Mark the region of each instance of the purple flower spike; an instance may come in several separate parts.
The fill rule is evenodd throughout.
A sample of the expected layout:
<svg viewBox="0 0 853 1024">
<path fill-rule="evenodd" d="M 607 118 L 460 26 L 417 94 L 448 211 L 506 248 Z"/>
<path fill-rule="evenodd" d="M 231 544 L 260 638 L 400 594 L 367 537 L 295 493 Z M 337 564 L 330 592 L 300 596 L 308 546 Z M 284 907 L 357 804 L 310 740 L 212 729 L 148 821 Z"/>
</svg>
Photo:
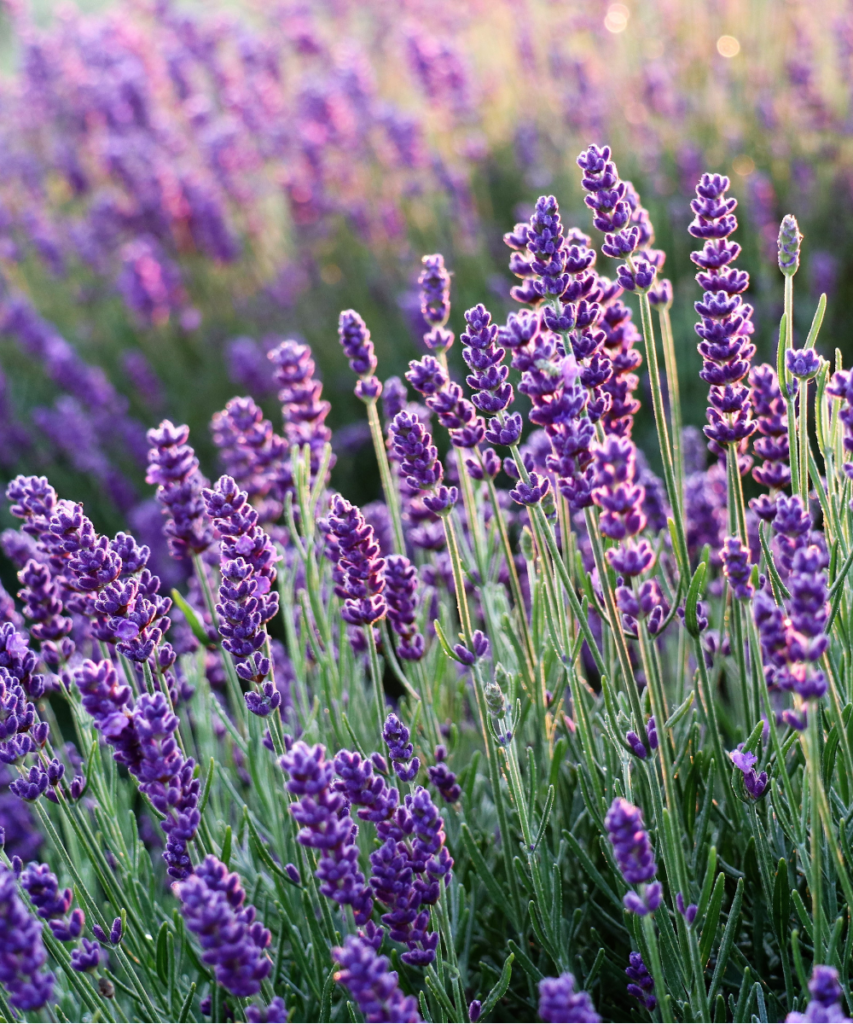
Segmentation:
<svg viewBox="0 0 853 1024">
<path fill-rule="evenodd" d="M 320 892 L 326 897 L 353 907 L 356 923 L 364 924 L 372 913 L 372 900 L 364 882 L 364 877 L 358 869 L 358 848 L 355 843 L 357 830 L 347 811 L 347 803 L 341 792 L 333 786 L 334 764 L 326 760 L 324 748 L 319 745 L 311 748 L 299 740 L 281 759 L 281 766 L 290 777 L 287 783 L 288 792 L 299 798 L 290 804 L 290 812 L 300 828 L 297 838 L 300 844 L 321 851 L 316 877 L 321 881 Z"/>
<path fill-rule="evenodd" d="M 406 996 L 399 990 L 397 973 L 390 970 L 390 964 L 387 958 L 379 955 L 369 943 L 356 936 L 348 935 L 343 946 L 332 949 L 332 955 L 340 969 L 335 973 L 335 980 L 348 989 L 368 1024 L 373 1022 L 394 1021 L 404 1024 L 422 1021 L 417 1009 L 417 1000 L 412 996 Z"/>
<path fill-rule="evenodd" d="M 753 469 L 753 476 L 756 482 L 772 491 L 786 488 L 790 482 L 789 452 L 786 403 L 780 389 L 775 370 L 766 363 L 752 369 L 749 376 L 751 401 L 755 412 L 758 438 L 754 442 L 754 453 L 763 461 L 761 466 Z M 763 495 L 764 502 L 760 499 L 751 502 L 751 507 L 761 519 L 771 520 L 775 514 L 775 502 Z"/>
<path fill-rule="evenodd" d="M 445 267 L 443 257 L 439 254 L 427 255 L 422 258 L 423 270 L 419 277 L 421 314 L 430 328 L 423 338 L 425 344 L 430 351 L 441 353 L 446 352 L 452 345 L 454 338 L 453 333 L 445 328 L 450 312 L 450 274 Z"/>
<path fill-rule="evenodd" d="M 620 796 L 613 801 L 605 819 L 605 825 L 621 872 L 626 881 L 632 885 L 652 881 L 657 871 L 657 867 L 648 834 L 645 829 L 641 810 Z"/>
<path fill-rule="evenodd" d="M 533 471 L 529 478 L 529 483 L 519 482 L 515 488 L 510 491 L 510 496 L 515 502 L 524 506 L 533 506 L 539 504 L 550 491 L 550 480 L 546 477 L 542 477 Z"/>
<path fill-rule="evenodd" d="M 695 216 L 688 230 L 693 237 L 704 241 L 703 249 L 690 255 L 700 269 L 695 278 L 704 291 L 703 300 L 695 305 L 701 319 L 695 329 L 702 340 L 698 347 L 703 360 L 702 379 L 710 385 L 708 416 L 709 424 L 704 431 L 711 443 L 709 447 L 718 455 L 728 446 L 733 446 L 733 454 L 740 453 L 756 427 L 752 421 L 749 390 L 741 383 L 748 373 L 755 347 L 749 340 L 754 329 L 752 321 L 753 309 L 740 298 L 749 283 L 749 275 L 730 266 L 740 253 L 740 245 L 727 241 L 738 225 L 733 212 L 738 200 L 725 196 L 731 182 L 725 176 L 704 174 L 696 188 L 696 198 L 690 203 Z"/>
<path fill-rule="evenodd" d="M 261 717 L 265 717 L 282 704 L 282 696 L 273 682 L 268 681 L 262 684 L 262 692 L 258 693 L 254 691 L 249 692 L 244 695 L 246 704 L 249 711 Z"/>
<path fill-rule="evenodd" d="M 808 987 L 812 998 L 806 1006 L 804 1013 L 792 1012 L 786 1018 L 786 1024 L 808 1024 L 808 1022 L 827 1022 L 827 1024 L 850 1024 L 850 1018 L 845 1016 L 841 1002 L 843 991 L 840 985 L 837 969 L 823 965 L 815 965 Z"/>
<path fill-rule="evenodd" d="M 199 464 L 192 447 L 187 444 L 190 429 L 186 426 L 176 426 L 165 419 L 157 429 L 148 432 L 148 442 L 152 446 L 148 456 L 147 483 L 157 485 L 157 498 L 167 519 L 164 529 L 172 556 L 179 560 L 204 552 L 213 541 L 202 495 L 202 491 L 205 481 L 198 468 Z"/>
<path fill-rule="evenodd" d="M 42 925 L 31 915 L 18 895 L 15 875 L 4 866 L 0 864 L 0 981 L 8 991 L 11 1005 L 24 1012 L 37 1011 L 52 998 L 54 976 L 43 971 L 47 958 L 41 935 Z"/>
<path fill-rule="evenodd" d="M 410 782 L 416 777 L 420 768 L 420 759 L 413 756 L 413 746 L 409 739 L 410 735 L 409 731 L 394 713 L 388 715 L 383 730 L 383 738 L 389 750 L 389 757 L 395 772 L 402 782 Z"/>
<path fill-rule="evenodd" d="M 627 987 L 628 994 L 634 997 L 649 1011 L 653 1010 L 657 1004 L 657 1000 L 654 990 L 654 982 L 646 966 L 640 953 L 632 951 L 629 957 L 629 965 L 624 971 L 630 981 Z"/>
<path fill-rule="evenodd" d="M 430 783 L 438 789 L 445 802 L 452 804 L 458 801 L 461 795 L 461 788 L 458 784 L 456 774 L 451 771 L 443 761 L 439 761 L 436 765 L 427 767 Z"/>
<path fill-rule="evenodd" d="M 203 950 L 202 961 L 214 970 L 216 981 L 238 998 L 252 997 L 260 990 L 262 981 L 269 975 L 272 964 L 265 952 L 270 943 L 270 933 L 257 919 L 254 906 L 244 906 L 246 896 L 237 874 L 228 872 L 227 867 L 209 854 L 188 879 L 175 885 L 175 891 L 182 903 L 181 913 L 189 930 L 197 935 Z"/>
<path fill-rule="evenodd" d="M 360 511 L 339 495 L 332 497 L 330 513 L 319 525 L 326 538 L 326 556 L 336 562 L 334 577 L 336 594 L 343 599 L 342 618 L 351 625 L 371 625 L 386 616 L 387 607 L 384 595 L 385 583 L 385 561 L 381 558 L 372 527 L 368 525 Z"/>
<path fill-rule="evenodd" d="M 359 377 L 364 378 L 374 374 L 378 364 L 375 355 L 370 333 L 360 315 L 353 310 L 347 310 L 340 313 L 338 332 L 340 342 L 347 357 L 351 368 Z"/>
<path fill-rule="evenodd" d="M 246 1008 L 246 1019 L 249 1024 L 287 1024 L 287 1012 L 284 1000 L 280 997 L 274 997 L 267 1007 L 253 1005 Z"/>
<path fill-rule="evenodd" d="M 556 1024 L 562 1022 L 598 1024 L 602 1019 L 595 1009 L 590 996 L 585 991 L 576 991 L 576 982 L 572 973 L 566 972 L 556 978 L 543 978 L 539 983 L 539 1001 L 538 1010 L 540 1019 L 547 1024 Z"/>
<path fill-rule="evenodd" d="M 748 600 L 752 598 L 755 588 L 751 581 L 752 568 L 749 549 L 737 538 L 729 537 L 725 539 L 721 555 L 725 575 L 735 597 L 740 600 Z"/>
</svg>

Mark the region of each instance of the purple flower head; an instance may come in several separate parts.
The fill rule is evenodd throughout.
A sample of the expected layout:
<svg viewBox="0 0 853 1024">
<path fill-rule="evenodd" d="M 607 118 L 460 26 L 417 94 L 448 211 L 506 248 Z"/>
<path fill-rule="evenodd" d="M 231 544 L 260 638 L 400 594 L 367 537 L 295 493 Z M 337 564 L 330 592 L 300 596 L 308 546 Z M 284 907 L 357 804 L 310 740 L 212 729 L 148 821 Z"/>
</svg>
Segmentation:
<svg viewBox="0 0 853 1024">
<path fill-rule="evenodd" d="M 97 941 L 89 940 L 84 938 L 80 947 L 71 951 L 71 966 L 75 971 L 92 973 L 98 970 L 101 963 L 102 953 L 100 945 Z"/>
<path fill-rule="evenodd" d="M 249 1024 L 287 1024 L 287 1012 L 284 1000 L 280 997 L 274 997 L 267 1007 L 254 1005 L 246 1007 L 246 1019 Z"/>
<path fill-rule="evenodd" d="M 386 957 L 378 955 L 370 943 L 354 935 L 348 935 L 343 946 L 334 948 L 332 954 L 340 969 L 335 973 L 335 980 L 347 988 L 367 1022 L 419 1022 L 421 1018 L 417 1011 L 417 1000 L 412 996 L 405 996 L 399 989 L 397 973 L 390 970 L 390 963 Z"/>
<path fill-rule="evenodd" d="M 404 555 L 390 555 L 385 560 L 385 595 L 388 619 L 395 633 L 400 639 L 397 649 L 398 656 L 406 660 L 418 661 L 423 657 L 425 649 L 424 637 L 417 631 L 415 619 L 418 601 L 417 594 L 417 573 L 414 567 Z"/>
<path fill-rule="evenodd" d="M 676 895 L 676 906 L 678 911 L 685 920 L 688 926 L 692 925 L 698 912 L 698 907 L 695 903 L 686 905 L 682 893 L 678 892 Z"/>
<path fill-rule="evenodd" d="M 835 968 L 823 965 L 815 965 L 808 986 L 812 999 L 823 1006 L 828 1007 L 841 1002 L 843 992 L 839 980 L 839 973 Z"/>
<path fill-rule="evenodd" d="M 410 487 L 420 490 L 433 490 L 441 483 L 443 476 L 443 469 L 430 434 L 416 416 L 405 410 L 397 414 L 391 424 L 390 436 L 394 454 L 399 462 L 401 471 Z"/>
<path fill-rule="evenodd" d="M 585 991 L 576 991 L 576 982 L 572 973 L 566 972 L 557 977 L 545 977 L 539 983 L 539 996 L 538 1013 L 541 1020 L 550 1024 L 561 1022 L 590 1022 L 596 1024 L 602 1019 L 595 1009 L 590 996 Z"/>
<path fill-rule="evenodd" d="M 458 801 L 461 795 L 461 788 L 458 784 L 456 774 L 449 769 L 443 761 L 439 761 L 436 765 L 428 767 L 428 775 L 431 784 L 436 787 L 445 801 L 452 804 Z"/>
<path fill-rule="evenodd" d="M 429 342 L 439 336 L 436 330 L 444 327 L 449 317 L 450 311 L 450 275 L 445 266 L 443 256 L 439 254 L 425 255 L 422 259 L 423 269 L 418 279 L 420 290 L 420 306 L 421 314 L 431 330 L 426 340 L 429 348 L 434 350 L 435 346 Z M 442 350 L 446 350 L 449 344 L 442 344 Z"/>
<path fill-rule="evenodd" d="M 808 985 L 811 998 L 803 1013 L 793 1012 L 787 1015 L 786 1022 L 793 1024 L 807 1024 L 807 1022 L 827 1022 L 827 1024 L 849 1024 L 850 1018 L 845 1016 L 841 1003 L 843 991 L 840 985 L 838 973 L 835 968 L 823 965 L 815 965 Z"/>
<path fill-rule="evenodd" d="M 628 994 L 637 999 L 649 1012 L 657 1006 L 657 999 L 654 992 L 654 982 L 646 966 L 640 953 L 632 951 L 629 958 L 629 966 L 624 970 L 630 982 L 627 987 Z"/>
<path fill-rule="evenodd" d="M 353 310 L 345 310 L 340 314 L 338 330 L 339 340 L 348 359 L 351 369 L 361 378 L 372 376 L 378 365 L 369 331 L 360 315 Z"/>
<path fill-rule="evenodd" d="M 753 308 L 742 301 L 741 294 L 748 286 L 749 276 L 728 266 L 740 254 L 740 245 L 726 241 L 738 225 L 734 212 L 738 201 L 725 197 L 730 183 L 725 176 L 704 174 L 696 188 L 696 198 L 690 203 L 695 216 L 688 230 L 693 237 L 704 240 L 703 250 L 691 254 L 691 259 L 701 268 L 695 277 L 704 291 L 703 299 L 695 305 L 701 319 L 695 329 L 702 340 L 698 347 L 703 360 L 702 378 L 710 385 L 708 416 L 709 424 L 705 429 L 712 451 L 719 453 L 728 445 L 740 446 L 754 431 L 748 389 L 740 383 L 748 375 L 755 348 L 749 340 L 754 328 L 752 321 Z"/>
<path fill-rule="evenodd" d="M 416 777 L 420 767 L 420 759 L 413 756 L 413 746 L 409 739 L 410 735 L 409 731 L 396 715 L 392 713 L 387 718 L 383 728 L 383 738 L 389 752 L 389 757 L 395 772 L 402 782 L 410 782 Z"/>
<path fill-rule="evenodd" d="M 758 759 L 754 753 L 742 750 L 742 743 L 736 750 L 731 751 L 729 755 L 734 765 L 743 775 L 745 787 L 752 798 L 757 800 L 765 793 L 768 783 L 767 773 L 763 771 L 759 773 L 754 769 Z"/>
<path fill-rule="evenodd" d="M 793 276 L 799 268 L 800 248 L 803 237 L 799 230 L 796 218 L 789 213 L 783 219 L 780 226 L 778 238 L 778 264 L 780 269 L 785 276 Z"/>
<path fill-rule="evenodd" d="M 360 511 L 339 495 L 332 497 L 330 513 L 319 525 L 326 537 L 328 554 L 336 559 L 335 593 L 345 599 L 341 617 L 351 625 L 369 625 L 384 617 L 387 609 L 384 596 L 385 582 L 384 570 L 386 562 L 380 556 L 372 527 L 368 525 Z"/>
<path fill-rule="evenodd" d="M 177 427 L 165 419 L 157 429 L 148 432 L 148 441 L 151 446 L 148 457 L 147 483 L 157 485 L 157 498 L 167 519 L 164 530 L 169 542 L 169 550 L 174 558 L 181 560 L 206 551 L 213 541 L 201 491 L 206 482 L 198 468 L 198 461 L 192 448 L 187 444 L 189 429 L 186 425 Z"/>
<path fill-rule="evenodd" d="M 786 367 L 791 374 L 801 380 L 809 380 L 815 377 L 820 369 L 821 359 L 817 352 L 812 348 L 806 349 L 787 349 L 786 354 Z"/>
<path fill-rule="evenodd" d="M 550 491 L 550 480 L 546 477 L 541 477 L 534 472 L 530 474 L 528 483 L 521 481 L 510 492 L 510 496 L 516 503 L 526 506 L 538 505 Z"/>
<path fill-rule="evenodd" d="M 453 647 L 453 652 L 457 659 L 463 664 L 467 666 L 472 666 L 479 660 L 488 655 L 490 648 L 490 643 L 488 639 L 480 630 L 476 630 L 472 637 L 472 647 L 471 649 L 460 643 Z"/>
<path fill-rule="evenodd" d="M 749 377 L 751 402 L 756 415 L 757 437 L 753 445 L 755 453 L 763 461 L 761 466 L 753 469 L 753 478 L 761 485 L 771 490 L 782 490 L 790 484 L 789 452 L 786 403 L 780 389 L 775 370 L 766 363 L 752 368 Z M 775 513 L 775 503 L 762 494 L 763 504 L 760 499 L 751 503 L 751 507 L 763 519 L 771 519 Z"/>
<path fill-rule="evenodd" d="M 216 981 L 238 998 L 252 997 L 260 990 L 262 981 L 269 975 L 272 965 L 265 951 L 270 943 L 270 934 L 256 918 L 255 907 L 245 905 L 245 894 L 237 874 L 228 872 L 228 867 L 209 854 L 189 878 L 175 884 L 174 889 L 182 903 L 181 912 L 188 929 L 196 935 L 202 947 L 202 962 L 213 968 Z"/>
<path fill-rule="evenodd" d="M 657 871 L 657 867 L 648 834 L 645 829 L 641 810 L 620 796 L 614 800 L 605 818 L 605 825 L 617 862 L 625 880 L 632 885 L 652 881 Z"/>
<path fill-rule="evenodd" d="M 364 877 L 358 868 L 358 848 L 354 842 L 357 831 L 348 813 L 346 799 L 333 784 L 335 764 L 325 759 L 325 749 L 319 745 L 311 748 L 299 740 L 281 759 L 281 766 L 290 777 L 287 783 L 288 792 L 299 798 L 290 804 L 290 812 L 300 828 L 297 838 L 302 845 L 321 851 L 316 876 L 321 883 L 320 893 L 338 903 L 352 905 L 357 923 L 363 924 L 371 917 L 372 901 L 364 883 Z"/>
<path fill-rule="evenodd" d="M 244 695 L 247 708 L 251 712 L 261 717 L 265 717 L 282 704 L 282 698 L 281 694 L 272 681 L 262 683 L 261 693 L 250 691 Z"/>
<path fill-rule="evenodd" d="M 18 895 L 15 875 L 4 866 L 0 864 L 0 981 L 8 991 L 11 1005 L 24 1012 L 36 1011 L 52 998 L 54 976 L 43 971 L 48 957 L 41 938 L 42 925 L 31 915 Z"/>
<path fill-rule="evenodd" d="M 725 575 L 735 597 L 741 600 L 748 600 L 753 596 L 755 589 L 751 581 L 752 568 L 749 549 L 736 537 L 726 537 L 721 554 Z"/>
<path fill-rule="evenodd" d="M 438 360 L 431 356 L 426 356 L 418 361 L 411 361 L 409 370 L 405 375 L 406 379 L 417 392 L 426 397 L 432 396 L 443 390 L 448 382 L 448 377 Z"/>
</svg>

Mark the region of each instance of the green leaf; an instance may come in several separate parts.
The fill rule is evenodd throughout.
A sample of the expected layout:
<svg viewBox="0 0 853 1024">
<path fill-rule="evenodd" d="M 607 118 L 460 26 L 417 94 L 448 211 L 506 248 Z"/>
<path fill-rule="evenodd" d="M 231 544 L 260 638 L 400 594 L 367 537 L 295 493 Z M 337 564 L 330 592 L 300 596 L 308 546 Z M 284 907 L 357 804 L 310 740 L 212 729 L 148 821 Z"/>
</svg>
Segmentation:
<svg viewBox="0 0 853 1024">
<path fill-rule="evenodd" d="M 786 943 L 788 935 L 788 925 L 790 914 L 790 888 L 788 878 L 788 866 L 785 858 L 780 858 L 778 863 L 774 886 L 773 899 L 773 920 L 777 936 L 780 943 Z"/>
<path fill-rule="evenodd" d="M 700 632 L 697 615 L 697 605 L 701 595 L 707 570 L 707 564 L 704 560 L 698 566 L 692 578 L 685 603 L 685 625 L 689 633 L 696 638 L 700 637 Z"/>
<path fill-rule="evenodd" d="M 511 951 L 504 963 L 500 978 L 483 1002 L 480 1017 L 485 1018 L 489 1015 L 506 992 L 510 982 L 514 955 Z"/>
<path fill-rule="evenodd" d="M 791 897 L 794 907 L 803 927 L 803 931 L 811 938 L 812 931 L 811 920 L 798 890 L 792 888 Z"/>
<path fill-rule="evenodd" d="M 165 920 L 161 925 L 158 935 L 156 946 L 156 968 L 158 976 L 164 986 L 168 985 L 168 950 L 167 937 L 168 929 Z"/>
<path fill-rule="evenodd" d="M 550 785 L 548 791 L 546 801 L 538 831 L 533 844 L 534 851 L 538 848 L 548 823 L 554 803 L 555 795 L 554 785 Z"/>
<path fill-rule="evenodd" d="M 189 1015 L 197 985 L 196 982 L 191 982 L 188 992 L 180 1011 L 177 1020 L 178 1024 L 184 1024 L 187 1020 Z"/>
<path fill-rule="evenodd" d="M 463 823 L 461 829 L 464 846 L 474 866 L 476 872 L 485 886 L 496 906 L 501 907 L 507 906 L 506 894 L 498 883 L 482 855 L 474 840 L 467 823 Z"/>
<path fill-rule="evenodd" d="M 725 891 L 725 884 L 724 875 L 720 872 L 711 897 L 707 914 L 703 922 L 700 943 L 700 962 L 703 966 L 708 963 L 719 923 L 722 909 L 722 903 Z"/>
<path fill-rule="evenodd" d="M 319 1019 L 322 1024 L 331 1020 L 331 1002 L 335 971 L 334 967 L 328 974 L 323 986 Z"/>
<path fill-rule="evenodd" d="M 736 938 L 743 898 L 744 880 L 739 878 L 734 898 L 731 905 L 725 930 L 720 944 L 709 996 L 709 1003 L 713 1001 L 720 987 L 732 948 Z"/>
<path fill-rule="evenodd" d="M 231 825 L 227 825 L 220 855 L 220 859 L 225 865 L 228 870 L 230 870 L 230 861 L 232 845 L 232 830 Z"/>
<path fill-rule="evenodd" d="M 565 830 L 561 833 L 571 847 L 574 853 L 589 876 L 603 894 L 609 898 L 621 913 L 624 909 L 622 902 L 593 864 L 589 856 L 572 834 Z"/>
<path fill-rule="evenodd" d="M 508 946 L 524 971 L 535 985 L 545 976 L 540 971 L 514 940 L 510 939 L 508 942 Z"/>
<path fill-rule="evenodd" d="M 817 337 L 822 325 L 827 305 L 827 297 L 824 292 L 820 297 L 806 341 L 805 346 L 806 349 L 812 348 L 816 344 Z"/>
<path fill-rule="evenodd" d="M 172 599 L 184 616 L 195 637 L 203 647 L 208 647 L 211 641 L 204 627 L 194 611 L 179 592 L 177 589 L 173 588 L 171 592 Z"/>
<path fill-rule="evenodd" d="M 605 952 L 604 948 L 599 948 L 593 963 L 583 983 L 583 990 L 588 990 L 597 977 L 605 958 Z"/>
<path fill-rule="evenodd" d="M 691 692 L 683 702 L 679 705 L 666 722 L 664 728 L 669 729 L 673 728 L 689 711 L 694 701 L 695 694 Z"/>
</svg>

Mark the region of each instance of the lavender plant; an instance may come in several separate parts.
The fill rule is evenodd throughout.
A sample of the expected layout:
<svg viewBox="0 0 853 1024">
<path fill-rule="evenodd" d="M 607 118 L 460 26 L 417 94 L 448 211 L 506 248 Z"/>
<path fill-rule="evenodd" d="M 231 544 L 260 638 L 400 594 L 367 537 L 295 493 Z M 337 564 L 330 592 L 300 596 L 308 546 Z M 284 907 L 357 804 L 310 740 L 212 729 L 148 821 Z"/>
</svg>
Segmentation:
<svg viewBox="0 0 853 1024">
<path fill-rule="evenodd" d="M 270 348 L 283 413 L 280 435 L 251 397 L 234 398 L 213 421 L 227 473 L 209 488 L 185 427 L 165 421 L 149 433 L 148 476 L 162 511 L 162 530 L 190 582 L 170 595 L 148 565 L 151 551 L 126 532 L 110 538 L 42 476 L 16 477 L 6 495 L 21 526 L 3 541 L 20 566 L 20 611 L 9 597 L 0 629 L 0 756 L 20 808 L 0 850 L 0 1012 L 6 1020 L 725 1021 L 849 1021 L 853 934 L 850 643 L 853 385 L 836 352 L 834 376 L 817 346 L 825 298 L 804 341 L 794 334 L 794 281 L 804 240 L 793 217 L 784 218 L 778 244 L 786 295 L 775 366 L 754 365 L 753 320 L 727 177 L 703 173 L 693 201 L 702 379 L 710 388 L 705 436 L 712 466 L 682 423 L 669 300 L 649 214 L 605 147 L 591 146 L 577 159 L 603 256 L 616 261 L 615 279 L 604 277 L 585 225 L 566 229 L 553 195 L 506 235 L 519 309 L 497 324 L 483 303 L 467 310 L 459 347 L 468 373 L 457 381 L 449 353 L 452 280 L 441 256 L 425 256 L 420 284 L 430 353 L 405 374 L 423 405 L 395 378 L 383 384 L 367 321 L 353 309 L 341 313 L 340 338 L 368 417 L 383 499 L 363 511 L 329 486 L 333 451 L 309 348 L 289 340 Z M 632 437 L 648 373 L 662 482 Z"/>
</svg>

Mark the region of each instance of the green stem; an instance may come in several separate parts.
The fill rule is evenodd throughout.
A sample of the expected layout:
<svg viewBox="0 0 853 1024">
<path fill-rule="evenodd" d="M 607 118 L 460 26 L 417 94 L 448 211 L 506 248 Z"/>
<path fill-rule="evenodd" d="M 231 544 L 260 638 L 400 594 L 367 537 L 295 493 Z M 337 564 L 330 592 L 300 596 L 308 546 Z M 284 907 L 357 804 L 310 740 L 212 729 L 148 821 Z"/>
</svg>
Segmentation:
<svg viewBox="0 0 853 1024">
<path fill-rule="evenodd" d="M 386 502 L 391 520 L 396 550 L 401 554 L 405 554 L 406 550 L 403 528 L 399 495 L 392 474 L 377 406 L 377 399 L 366 402 L 368 420 Z"/>
<path fill-rule="evenodd" d="M 644 337 L 657 433 L 661 454 L 667 491 L 675 522 L 676 542 L 676 553 L 682 575 L 687 574 L 689 567 L 688 551 L 680 496 L 681 492 L 675 474 L 673 453 L 670 441 L 663 404 L 660 375 L 650 303 L 646 293 L 639 293 L 639 299 L 642 327 Z"/>
<path fill-rule="evenodd" d="M 658 307 L 668 392 L 672 430 L 671 442 L 679 505 L 683 516 L 684 489 L 684 468 L 682 446 L 682 435 L 683 425 L 677 364 L 669 305 Z"/>
<path fill-rule="evenodd" d="M 378 736 L 382 735 L 385 718 L 384 690 L 382 684 L 382 679 L 372 623 L 363 626 L 363 630 L 367 639 L 375 705 L 378 719 Z"/>
</svg>

